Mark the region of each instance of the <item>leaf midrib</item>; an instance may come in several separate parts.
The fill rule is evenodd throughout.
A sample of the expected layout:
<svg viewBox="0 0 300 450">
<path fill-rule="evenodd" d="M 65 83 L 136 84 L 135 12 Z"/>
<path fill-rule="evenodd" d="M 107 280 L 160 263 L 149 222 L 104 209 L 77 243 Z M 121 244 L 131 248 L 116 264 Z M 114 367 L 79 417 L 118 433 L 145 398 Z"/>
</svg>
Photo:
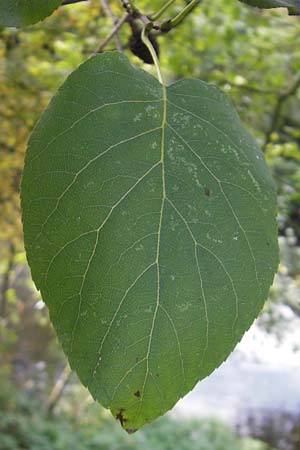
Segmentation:
<svg viewBox="0 0 300 450">
<path fill-rule="evenodd" d="M 162 113 L 161 136 L 161 151 L 160 158 L 162 183 L 162 197 L 159 220 L 157 236 L 157 242 L 155 263 L 156 267 L 157 277 L 157 281 L 156 304 L 153 317 L 152 322 L 149 338 L 147 353 L 145 357 L 146 361 L 146 368 L 144 380 L 143 385 L 141 391 L 140 402 L 140 406 L 137 415 L 138 417 L 142 405 L 145 392 L 145 389 L 149 372 L 149 359 L 151 348 L 153 334 L 159 306 L 160 306 L 160 267 L 159 263 L 161 235 L 163 218 L 164 208 L 166 196 L 165 173 L 165 163 L 164 159 L 165 147 L 165 131 L 167 119 L 167 90 L 165 85 L 161 83 L 162 91 Z"/>
</svg>

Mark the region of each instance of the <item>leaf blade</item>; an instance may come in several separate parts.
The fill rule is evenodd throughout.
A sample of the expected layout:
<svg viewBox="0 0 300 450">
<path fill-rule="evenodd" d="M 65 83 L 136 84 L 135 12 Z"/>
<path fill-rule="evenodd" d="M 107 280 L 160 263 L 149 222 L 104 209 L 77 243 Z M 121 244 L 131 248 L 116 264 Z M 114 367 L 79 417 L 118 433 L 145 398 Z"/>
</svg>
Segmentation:
<svg viewBox="0 0 300 450">
<path fill-rule="evenodd" d="M 20 0 L 17 2 L 13 0 L 0 0 L 0 25 L 11 27 L 19 27 L 31 25 L 36 23 L 42 20 L 51 14 L 61 4 L 62 0 L 48 0 L 42 2 L 38 0 Z"/>
<path fill-rule="evenodd" d="M 165 89 L 150 75 L 131 66 L 125 57 L 116 52 L 90 59 L 74 72 L 59 91 L 42 117 L 30 140 L 22 185 L 22 203 L 25 245 L 33 276 L 48 306 L 52 320 L 71 365 L 95 398 L 112 411 L 125 429 L 137 429 L 167 411 L 200 380 L 212 372 L 228 355 L 261 309 L 277 264 L 277 255 L 274 188 L 261 154 L 252 139 L 244 130 L 232 106 L 218 89 L 196 80 L 183 80 Z"/>
<path fill-rule="evenodd" d="M 275 8 L 287 8 L 290 15 L 299 15 L 300 13 L 300 1 L 298 0 L 239 0 L 242 1 L 242 2 L 254 7 L 270 9 Z"/>
</svg>

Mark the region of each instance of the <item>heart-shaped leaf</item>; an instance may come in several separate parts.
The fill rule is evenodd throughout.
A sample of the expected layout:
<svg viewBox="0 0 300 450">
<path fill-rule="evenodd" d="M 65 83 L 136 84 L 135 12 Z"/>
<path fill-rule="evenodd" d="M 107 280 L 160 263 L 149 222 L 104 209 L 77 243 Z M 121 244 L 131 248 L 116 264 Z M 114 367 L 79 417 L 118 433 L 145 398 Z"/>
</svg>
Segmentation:
<svg viewBox="0 0 300 450">
<path fill-rule="evenodd" d="M 300 13 L 300 0 L 239 0 L 251 6 L 262 8 L 270 9 L 271 8 L 287 8 L 289 12 L 289 14 L 294 15 L 299 15 Z"/>
<path fill-rule="evenodd" d="M 253 139 L 244 129 L 233 107 L 218 88 L 197 80 L 182 80 L 166 88 L 149 74 L 132 66 L 124 55 L 116 52 L 93 57 L 77 69 L 66 81 L 42 116 L 30 139 L 22 184 L 22 202 L 25 244 L 33 277 L 49 309 L 51 318 L 72 367 L 95 398 L 108 408 L 128 431 L 135 430 L 167 411 L 201 379 L 209 374 L 224 361 L 258 314 L 265 300 L 277 266 L 277 247 L 275 213 L 275 191 L 262 154 Z"/>
<path fill-rule="evenodd" d="M 25 26 L 33 24 L 42 20 L 51 14 L 62 2 L 62 0 L 0 0 L 0 25 L 5 26 L 14 27 L 18 27 Z"/>
</svg>

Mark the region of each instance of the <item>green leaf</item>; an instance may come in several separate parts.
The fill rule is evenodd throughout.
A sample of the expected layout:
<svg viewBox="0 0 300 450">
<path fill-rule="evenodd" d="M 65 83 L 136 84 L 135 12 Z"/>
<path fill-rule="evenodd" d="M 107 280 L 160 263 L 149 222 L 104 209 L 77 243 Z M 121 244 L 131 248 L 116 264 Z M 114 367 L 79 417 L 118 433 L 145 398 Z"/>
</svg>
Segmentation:
<svg viewBox="0 0 300 450">
<path fill-rule="evenodd" d="M 0 25 L 4 26 L 15 27 L 20 27 L 30 25 L 38 22 L 42 20 L 51 14 L 62 2 L 62 0 L 0 0 Z"/>
<path fill-rule="evenodd" d="M 51 318 L 72 368 L 95 398 L 108 408 L 128 431 L 135 430 L 166 412 L 200 380 L 208 375 L 225 360 L 262 308 L 277 267 L 277 255 L 275 190 L 263 157 L 254 140 L 244 129 L 231 104 L 217 87 L 197 80 L 183 80 L 164 88 L 149 74 L 130 65 L 128 59 L 117 51 L 90 58 L 68 78 L 43 114 L 32 135 L 28 146 L 22 188 L 22 202 L 25 245 L 33 277 L 49 309 Z"/>
<path fill-rule="evenodd" d="M 251 6 L 262 8 L 276 8 L 283 7 L 288 9 L 290 15 L 299 15 L 300 13 L 300 0 L 239 0 Z"/>
</svg>

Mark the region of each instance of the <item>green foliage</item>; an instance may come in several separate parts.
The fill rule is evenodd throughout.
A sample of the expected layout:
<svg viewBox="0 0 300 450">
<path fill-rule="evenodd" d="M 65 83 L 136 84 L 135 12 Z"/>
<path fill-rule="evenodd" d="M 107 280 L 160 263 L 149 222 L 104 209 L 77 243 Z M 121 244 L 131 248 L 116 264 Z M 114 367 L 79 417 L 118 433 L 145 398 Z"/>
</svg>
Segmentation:
<svg viewBox="0 0 300 450">
<path fill-rule="evenodd" d="M 260 311 L 277 267 L 277 248 L 274 188 L 260 151 L 251 137 L 244 130 L 232 106 L 217 88 L 195 80 L 183 80 L 166 88 L 145 72 L 135 69 L 120 53 L 110 53 L 89 60 L 70 76 L 42 117 L 29 142 L 22 187 L 22 204 L 26 251 L 34 279 L 42 294 L 71 365 L 95 398 L 112 411 L 126 429 L 137 429 L 167 411 L 200 380 L 213 371 L 228 355 Z"/>
<path fill-rule="evenodd" d="M 43 408 L 39 400 L 30 394 L 15 395 L 9 390 L 6 397 L 6 401 L 0 397 L 0 413 L 1 417 L 0 430 L 0 450 L 15 450 L 19 449 L 32 450 L 161 450 L 265 450 L 266 448 L 263 443 L 257 440 L 236 438 L 227 427 L 216 421 L 210 420 L 174 420 L 166 417 L 147 427 L 133 436 L 126 435 L 118 425 L 105 415 L 104 411 L 99 408 L 85 407 L 82 418 L 76 416 L 76 413 L 59 413 L 53 417 L 49 416 Z"/>
<path fill-rule="evenodd" d="M 41 0 L 0 0 L 0 25 L 4 26 L 17 27 L 33 24 L 43 19 L 48 16 L 61 4 L 62 0 L 43 0 L 41 3 Z"/>
</svg>

